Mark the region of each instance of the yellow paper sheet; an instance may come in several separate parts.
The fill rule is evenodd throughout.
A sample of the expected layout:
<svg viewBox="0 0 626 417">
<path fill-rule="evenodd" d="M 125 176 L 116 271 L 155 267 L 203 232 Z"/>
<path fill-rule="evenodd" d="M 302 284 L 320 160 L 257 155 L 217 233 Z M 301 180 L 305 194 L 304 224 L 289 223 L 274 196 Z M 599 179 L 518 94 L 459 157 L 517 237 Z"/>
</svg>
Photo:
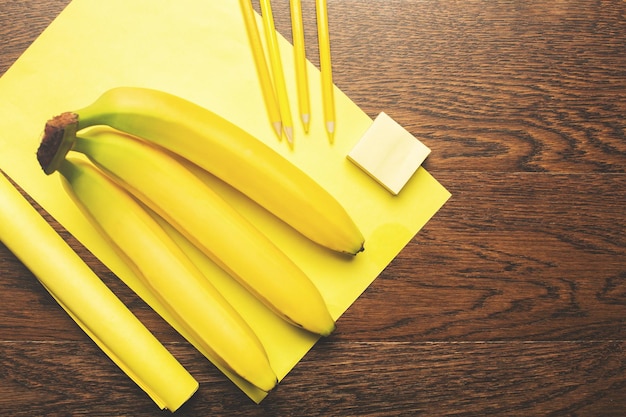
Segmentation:
<svg viewBox="0 0 626 417">
<path fill-rule="evenodd" d="M 450 193 L 421 167 L 398 196 L 393 196 L 347 159 L 346 155 L 373 121 L 339 90 L 335 90 L 337 121 L 335 143 L 330 146 L 324 129 L 319 70 L 308 64 L 312 111 L 310 133 L 305 135 L 300 124 L 295 125 L 295 150 L 277 140 L 268 119 L 237 0 L 212 1 L 200 0 L 74 0 L 0 80 L 0 167 L 113 271 L 130 282 L 137 280 L 95 232 L 64 192 L 57 174 L 46 177 L 38 165 L 35 154 L 45 121 L 52 116 L 87 105 L 108 88 L 123 85 L 157 88 L 184 97 L 216 112 L 244 128 L 294 162 L 330 191 L 346 208 L 360 227 L 366 239 L 366 251 L 351 260 L 335 255 L 308 242 L 236 192 L 207 176 L 206 180 L 219 189 L 227 199 L 258 225 L 305 270 L 321 290 L 335 319 L 342 315 L 398 253 L 449 198 Z M 271 362 L 280 378 L 286 375 L 316 342 L 316 338 L 277 319 L 217 268 L 190 248 L 189 253 L 215 281 L 217 285 L 257 330 L 268 351 Z M 280 45 L 293 114 L 298 114 L 292 46 L 281 36 Z M 226 372 L 229 377 L 256 402 L 265 396 Z"/>
</svg>

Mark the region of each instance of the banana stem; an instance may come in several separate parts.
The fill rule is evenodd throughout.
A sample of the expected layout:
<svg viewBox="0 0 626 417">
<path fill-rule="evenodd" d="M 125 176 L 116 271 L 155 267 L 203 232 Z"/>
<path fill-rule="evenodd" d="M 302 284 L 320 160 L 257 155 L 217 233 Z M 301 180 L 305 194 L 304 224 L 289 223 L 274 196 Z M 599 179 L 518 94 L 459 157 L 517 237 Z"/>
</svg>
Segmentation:
<svg viewBox="0 0 626 417">
<path fill-rule="evenodd" d="M 138 385 L 146 392 L 159 407 L 175 411 L 198 390 L 198 383 L 83 261 L 30 204 L 0 171 L 0 239 L 34 275 L 70 316 L 103 351 Z"/>
<path fill-rule="evenodd" d="M 70 112 L 66 112 L 51 119 L 46 123 L 43 137 L 37 152 L 37 158 L 42 168 L 48 176 L 58 169 L 67 154 L 73 147 L 76 137 L 76 133 L 78 129 L 78 115 Z"/>
</svg>

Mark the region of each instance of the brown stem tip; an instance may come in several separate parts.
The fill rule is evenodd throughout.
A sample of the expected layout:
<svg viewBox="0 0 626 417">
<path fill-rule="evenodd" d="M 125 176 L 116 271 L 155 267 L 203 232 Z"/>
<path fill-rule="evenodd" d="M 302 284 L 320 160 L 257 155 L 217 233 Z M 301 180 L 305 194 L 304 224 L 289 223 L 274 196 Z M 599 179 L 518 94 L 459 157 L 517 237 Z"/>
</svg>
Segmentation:
<svg viewBox="0 0 626 417">
<path fill-rule="evenodd" d="M 76 113 L 66 112 L 54 117 L 48 121 L 46 123 L 42 139 L 37 152 L 37 160 L 46 174 L 50 174 L 55 171 L 60 162 L 71 148 L 78 123 L 78 117 Z"/>
</svg>

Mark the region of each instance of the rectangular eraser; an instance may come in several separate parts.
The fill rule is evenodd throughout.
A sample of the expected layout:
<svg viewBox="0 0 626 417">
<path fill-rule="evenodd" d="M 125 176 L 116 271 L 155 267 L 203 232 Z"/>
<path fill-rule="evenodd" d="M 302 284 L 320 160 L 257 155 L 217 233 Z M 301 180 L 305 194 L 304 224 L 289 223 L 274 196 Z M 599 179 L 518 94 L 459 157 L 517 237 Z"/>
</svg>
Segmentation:
<svg viewBox="0 0 626 417">
<path fill-rule="evenodd" d="M 431 150 L 384 112 L 380 112 L 370 127 L 349 153 L 347 158 L 371 176 L 391 193 L 397 195 L 431 152 Z"/>
</svg>

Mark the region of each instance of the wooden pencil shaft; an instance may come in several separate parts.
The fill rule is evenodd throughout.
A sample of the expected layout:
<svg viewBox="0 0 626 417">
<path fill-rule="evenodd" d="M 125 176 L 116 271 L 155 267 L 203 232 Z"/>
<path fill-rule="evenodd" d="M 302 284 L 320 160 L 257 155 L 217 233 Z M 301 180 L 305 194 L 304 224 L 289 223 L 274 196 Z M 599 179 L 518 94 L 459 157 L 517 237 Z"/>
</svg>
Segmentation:
<svg viewBox="0 0 626 417">
<path fill-rule="evenodd" d="M 270 0 L 261 0 L 260 3 L 264 29 L 270 60 L 275 90 L 277 95 L 281 118 L 287 138 L 291 141 L 292 139 L 293 126 L 286 85 L 277 34 L 275 28 L 272 9 Z"/>
<path fill-rule="evenodd" d="M 334 133 L 335 121 L 334 91 L 332 75 L 332 68 L 328 22 L 327 5 L 327 0 L 316 0 L 316 10 L 320 59 L 320 63 L 322 90 L 323 108 L 327 132 L 332 135 Z"/>
<path fill-rule="evenodd" d="M 307 132 L 310 118 L 310 105 L 308 77 L 306 63 L 306 51 L 304 33 L 304 27 L 302 19 L 302 9 L 300 0 L 290 0 L 290 7 L 292 27 L 292 33 L 294 49 L 294 54 L 299 110 L 305 130 Z"/>
<path fill-rule="evenodd" d="M 279 104 L 276 95 L 267 63 L 256 21 L 256 16 L 252 5 L 251 0 L 240 0 L 240 5 L 254 59 L 257 72 L 259 79 L 266 108 L 270 121 L 279 137 L 281 136 L 282 126 L 282 122 Z"/>
</svg>

